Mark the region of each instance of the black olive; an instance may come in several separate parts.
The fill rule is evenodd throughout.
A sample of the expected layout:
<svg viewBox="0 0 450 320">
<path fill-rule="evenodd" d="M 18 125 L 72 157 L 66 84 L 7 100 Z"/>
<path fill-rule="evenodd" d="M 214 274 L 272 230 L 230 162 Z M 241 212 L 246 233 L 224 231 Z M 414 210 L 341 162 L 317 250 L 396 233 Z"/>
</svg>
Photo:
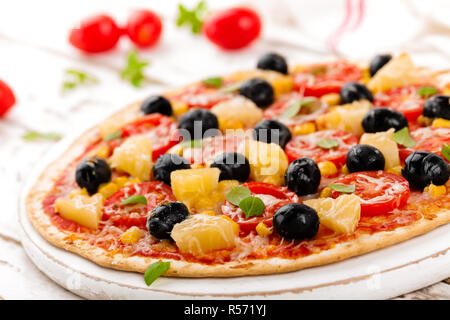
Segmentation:
<svg viewBox="0 0 450 320">
<path fill-rule="evenodd" d="M 147 220 L 147 228 L 150 234 L 155 237 L 159 239 L 172 239 L 170 234 L 175 224 L 179 223 L 186 219 L 189 215 L 188 208 L 183 203 L 179 202 L 171 202 L 156 206 L 150 213 Z"/>
<path fill-rule="evenodd" d="M 258 78 L 254 78 L 244 82 L 240 87 L 239 94 L 243 95 L 251 100 L 259 107 L 266 107 L 272 104 L 274 100 L 274 89 L 270 83 L 263 79 Z"/>
<path fill-rule="evenodd" d="M 372 94 L 368 88 L 364 85 L 360 83 L 356 82 L 349 82 L 347 83 L 341 87 L 340 91 L 341 103 L 344 104 L 349 103 L 363 99 L 366 99 L 373 102 L 373 98 Z"/>
<path fill-rule="evenodd" d="M 443 158 L 433 153 L 425 151 L 415 151 L 406 158 L 405 163 L 405 167 L 402 171 L 402 175 L 408 180 L 411 188 L 421 190 L 430 184 L 439 185 L 443 185 L 448 181 L 450 174 L 449 166 Z"/>
<path fill-rule="evenodd" d="M 287 74 L 288 72 L 288 66 L 285 58 L 275 53 L 267 53 L 260 57 L 257 63 L 257 68 L 260 69 L 267 70 L 271 70 L 279 72 L 283 74 Z"/>
<path fill-rule="evenodd" d="M 184 158 L 178 155 L 166 153 L 160 156 L 155 163 L 153 169 L 153 175 L 155 180 L 163 182 L 171 186 L 170 176 L 172 171 L 184 169 L 190 169 L 191 167 L 190 163 Z"/>
<path fill-rule="evenodd" d="M 316 193 L 321 181 L 321 176 L 320 171 L 316 163 L 310 158 L 305 157 L 294 160 L 289 166 L 285 174 L 285 183 L 288 189 L 294 192 L 300 196 Z"/>
<path fill-rule="evenodd" d="M 98 157 L 90 157 L 82 160 L 78 165 L 76 169 L 75 178 L 78 185 L 82 188 L 86 188 L 89 194 L 93 194 L 97 192 L 99 186 L 103 183 L 109 182 L 111 179 L 111 169 L 107 162 L 103 159 Z"/>
<path fill-rule="evenodd" d="M 426 100 L 423 111 L 423 115 L 430 118 L 442 118 L 450 120 L 450 96 L 444 95 L 436 95 Z"/>
<path fill-rule="evenodd" d="M 215 167 L 220 169 L 221 173 L 220 172 L 219 180 L 237 180 L 241 182 L 245 182 L 248 178 L 250 173 L 250 167 L 249 162 L 245 156 L 239 153 L 234 152 L 230 152 L 221 154 L 216 157 L 210 167 Z"/>
<path fill-rule="evenodd" d="M 403 113 L 387 108 L 373 108 L 367 112 L 362 121 L 362 125 L 366 133 L 371 133 L 380 132 L 390 130 L 388 129 L 393 128 L 397 131 L 403 128 L 408 126 L 408 122 Z"/>
<path fill-rule="evenodd" d="M 180 119 L 177 127 L 181 130 L 180 134 L 185 141 L 194 140 L 200 140 L 207 137 L 218 135 L 220 134 L 218 121 L 216 115 L 209 111 L 204 109 L 195 109 L 184 114 Z"/>
<path fill-rule="evenodd" d="M 373 171 L 384 170 L 385 164 L 385 159 L 381 151 L 374 147 L 369 145 L 353 145 L 349 150 L 346 157 L 346 164 L 349 172 Z"/>
<path fill-rule="evenodd" d="M 375 75 L 378 70 L 380 69 L 392 59 L 392 55 L 388 54 L 385 54 L 381 55 L 377 55 L 371 60 L 369 68 L 370 73 L 371 77 Z"/>
<path fill-rule="evenodd" d="M 291 133 L 287 126 L 280 122 L 276 120 L 265 119 L 256 124 L 253 130 L 253 137 L 257 140 L 263 142 L 270 143 L 274 143 L 279 144 L 283 148 L 285 147 L 286 143 L 290 141 L 292 137 Z"/>
<path fill-rule="evenodd" d="M 148 98 L 142 102 L 140 109 L 145 114 L 159 113 L 167 116 L 171 116 L 173 112 L 171 104 L 169 100 L 162 96 L 154 95 Z"/>
<path fill-rule="evenodd" d="M 319 227 L 319 218 L 315 209 L 300 203 L 291 203 L 281 207 L 281 208 L 277 210 L 273 217 L 273 227 L 278 234 L 284 238 L 289 239 L 301 239 L 312 238 L 317 234 Z"/>
</svg>

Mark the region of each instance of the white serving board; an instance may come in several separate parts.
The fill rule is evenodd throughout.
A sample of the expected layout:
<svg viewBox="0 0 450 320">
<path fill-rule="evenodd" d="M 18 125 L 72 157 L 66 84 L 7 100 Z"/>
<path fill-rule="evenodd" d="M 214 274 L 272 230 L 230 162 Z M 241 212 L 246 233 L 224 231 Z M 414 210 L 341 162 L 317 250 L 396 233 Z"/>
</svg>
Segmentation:
<svg viewBox="0 0 450 320">
<path fill-rule="evenodd" d="M 387 299 L 422 288 L 450 277 L 450 224 L 442 226 L 426 234 L 406 241 L 396 245 L 336 263 L 283 274 L 227 278 L 174 278 L 162 277 L 154 282 L 150 288 L 145 285 L 142 274 L 114 270 L 101 267 L 79 256 L 56 247 L 44 240 L 34 229 L 27 217 L 24 204 L 26 194 L 46 165 L 64 151 L 78 134 L 61 141 L 43 160 L 32 173 L 21 194 L 19 221 L 22 233 L 22 244 L 29 257 L 43 273 L 60 285 L 78 295 L 90 299 Z"/>
</svg>

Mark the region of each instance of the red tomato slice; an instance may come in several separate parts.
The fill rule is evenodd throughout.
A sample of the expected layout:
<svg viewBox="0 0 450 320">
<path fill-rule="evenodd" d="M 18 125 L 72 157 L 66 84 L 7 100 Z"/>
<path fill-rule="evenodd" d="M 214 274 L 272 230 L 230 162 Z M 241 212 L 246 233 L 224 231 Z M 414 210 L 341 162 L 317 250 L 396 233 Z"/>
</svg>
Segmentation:
<svg viewBox="0 0 450 320">
<path fill-rule="evenodd" d="M 230 152 L 237 152 L 240 145 L 244 138 L 244 134 L 229 134 L 225 135 L 204 138 L 201 143 L 201 147 L 195 148 L 183 147 L 183 157 L 189 160 L 191 163 L 208 164 L 212 163 L 217 156 L 223 153 Z"/>
<path fill-rule="evenodd" d="M 209 109 L 218 103 L 230 99 L 234 94 L 227 93 L 217 89 L 200 84 L 195 86 L 188 87 L 184 92 L 168 97 L 172 100 L 175 100 L 184 102 L 188 104 L 188 108 L 202 108 Z"/>
<path fill-rule="evenodd" d="M 176 199 L 172 192 L 171 188 L 167 185 L 161 182 L 152 181 L 152 182 L 137 183 L 126 186 L 121 189 L 107 199 L 104 203 L 102 221 L 111 221 L 114 226 L 128 228 L 132 226 L 136 226 L 144 229 L 146 226 L 147 217 L 150 211 L 163 201 L 176 201 Z M 147 205 L 140 204 L 120 206 L 120 203 L 133 195 L 143 195 L 147 200 Z"/>
<path fill-rule="evenodd" d="M 152 155 L 153 161 L 157 161 L 158 157 L 180 141 L 176 124 L 169 118 L 163 115 L 156 113 L 147 115 L 136 121 L 126 125 L 121 130 L 121 138 L 124 138 L 135 135 L 142 134 L 148 137 L 152 143 Z M 115 139 L 110 141 L 109 145 L 113 149 L 122 143 L 120 139 Z"/>
<path fill-rule="evenodd" d="M 416 141 L 416 145 L 411 148 L 406 148 L 399 145 L 400 149 L 399 152 L 400 158 L 403 162 L 413 151 L 427 151 L 432 152 L 442 157 L 449 162 L 448 160 L 444 158 L 441 152 L 442 148 L 446 145 L 450 145 L 450 128 L 424 127 L 425 128 L 420 128 L 411 132 L 411 137 Z"/>
<path fill-rule="evenodd" d="M 390 213 L 395 209 L 403 207 L 406 203 L 410 194 L 409 183 L 403 176 L 381 171 L 374 171 L 358 172 L 346 175 L 337 179 L 334 183 L 346 185 L 354 184 L 356 189 L 354 194 L 361 198 L 361 215 L 366 216 L 384 215 Z M 343 193 L 333 190 L 331 195 L 335 199 Z"/>
<path fill-rule="evenodd" d="M 223 214 L 228 216 L 240 225 L 240 234 L 245 235 L 255 230 L 256 226 L 262 221 L 266 226 L 271 227 L 273 220 L 273 216 L 278 209 L 289 203 L 300 202 L 299 198 L 296 194 L 284 187 L 273 185 L 268 183 L 258 182 L 250 182 L 242 185 L 249 188 L 253 195 L 261 198 L 265 204 L 265 210 L 262 215 L 248 218 L 245 218 L 245 215 L 239 207 L 232 204 L 226 200 L 221 209 Z"/>
<path fill-rule="evenodd" d="M 346 155 L 349 149 L 354 145 L 358 143 L 358 139 L 355 135 L 339 130 L 324 130 L 305 135 L 295 135 L 286 145 L 285 150 L 290 163 L 291 162 L 301 157 L 308 157 L 312 159 L 317 163 L 325 161 L 332 161 L 336 166 L 340 167 L 344 165 L 346 160 Z M 322 139 L 334 139 L 339 145 L 338 147 L 327 149 L 317 146 L 317 143 Z"/>
<path fill-rule="evenodd" d="M 346 61 L 341 60 L 335 62 L 320 64 L 314 64 L 309 66 L 304 70 L 294 75 L 294 86 L 297 91 L 302 92 L 306 96 L 313 96 L 318 97 L 330 93 L 339 93 L 342 86 L 346 83 L 352 81 L 359 81 L 362 77 L 362 72 L 359 67 Z"/>
<path fill-rule="evenodd" d="M 403 113 L 408 121 L 415 121 L 422 113 L 425 100 L 421 95 L 417 94 L 418 89 L 425 85 L 411 85 L 386 91 L 375 94 L 373 104 L 377 107 L 388 107 L 400 112 Z"/>
</svg>

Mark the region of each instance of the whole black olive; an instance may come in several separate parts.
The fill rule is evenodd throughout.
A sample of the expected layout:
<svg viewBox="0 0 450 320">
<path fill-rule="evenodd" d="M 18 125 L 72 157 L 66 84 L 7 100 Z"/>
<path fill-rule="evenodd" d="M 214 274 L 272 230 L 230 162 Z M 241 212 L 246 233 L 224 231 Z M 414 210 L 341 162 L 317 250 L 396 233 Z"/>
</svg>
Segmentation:
<svg viewBox="0 0 450 320">
<path fill-rule="evenodd" d="M 403 113 L 387 108 L 373 108 L 367 112 L 362 121 L 362 125 L 366 133 L 371 133 L 380 132 L 390 130 L 388 129 L 393 128 L 397 131 L 403 128 L 408 126 L 408 122 Z"/>
<path fill-rule="evenodd" d="M 230 152 L 221 154 L 216 157 L 210 167 L 215 167 L 220 169 L 221 173 L 220 172 L 219 180 L 237 180 L 241 182 L 245 182 L 248 178 L 250 173 L 250 167 L 249 162 L 245 156 L 239 153 L 235 152 Z"/>
<path fill-rule="evenodd" d="M 346 157 L 346 164 L 349 172 L 374 171 L 380 170 L 384 170 L 385 164 L 385 159 L 381 151 L 374 147 L 369 145 L 353 145 L 349 150 Z"/>
<path fill-rule="evenodd" d="M 274 100 L 274 89 L 270 83 L 263 79 L 258 78 L 254 78 L 244 82 L 240 87 L 239 94 L 246 97 L 251 100 L 259 107 L 266 107 L 272 104 Z"/>
<path fill-rule="evenodd" d="M 450 96 L 444 95 L 436 95 L 426 100 L 423 111 L 423 115 L 430 118 L 442 118 L 450 120 Z"/>
<path fill-rule="evenodd" d="M 181 130 L 180 134 L 183 138 L 183 140 L 200 140 L 207 137 L 216 135 L 220 134 L 218 121 L 216 115 L 209 111 L 204 109 L 195 109 L 184 114 L 180 119 L 177 127 Z"/>
<path fill-rule="evenodd" d="M 285 183 L 288 189 L 294 192 L 300 196 L 316 193 L 321 181 L 321 174 L 319 169 L 316 163 L 310 158 L 305 157 L 294 160 L 289 166 L 285 174 Z"/>
<path fill-rule="evenodd" d="M 175 224 L 183 221 L 189 216 L 189 212 L 187 206 L 180 202 L 170 202 L 168 203 L 156 206 L 150 213 L 147 219 L 147 228 L 150 234 L 155 237 L 159 239 L 172 239 L 170 234 Z"/>
<path fill-rule="evenodd" d="M 284 238 L 289 239 L 301 239 L 312 238 L 317 234 L 319 227 L 319 218 L 315 209 L 300 203 L 291 203 L 281 207 L 281 208 L 277 210 L 273 217 L 273 226 L 275 231 Z"/>
<path fill-rule="evenodd" d="M 287 126 L 277 120 L 265 119 L 256 124 L 253 130 L 253 135 L 256 140 L 267 143 L 274 143 L 278 144 L 283 148 L 285 147 L 286 143 L 290 141 L 292 137 L 291 133 Z"/>
<path fill-rule="evenodd" d="M 184 158 L 176 154 L 167 153 L 160 156 L 155 163 L 153 169 L 153 175 L 155 180 L 163 182 L 171 186 L 170 176 L 172 171 L 184 169 L 190 169 L 191 167 L 190 163 Z"/>
<path fill-rule="evenodd" d="M 143 113 L 147 115 L 150 114 L 155 113 L 159 113 L 167 116 L 171 116 L 173 112 L 171 104 L 169 100 L 162 96 L 154 95 L 143 101 L 140 108 Z"/>
<path fill-rule="evenodd" d="M 364 85 L 360 83 L 356 82 L 349 82 L 347 83 L 341 87 L 340 91 L 341 103 L 344 104 L 349 103 L 363 99 L 366 99 L 370 101 L 373 101 L 373 97 L 371 91 Z"/>
<path fill-rule="evenodd" d="M 283 74 L 287 74 L 288 72 L 288 66 L 285 58 L 275 53 L 267 53 L 260 57 L 257 63 L 257 68 L 260 69 L 267 70 L 271 70 L 279 72 Z"/>
<path fill-rule="evenodd" d="M 371 77 L 375 75 L 378 70 L 379 70 L 392 59 L 392 55 L 388 54 L 384 54 L 380 55 L 377 55 L 371 60 L 369 68 L 370 73 Z"/>
<path fill-rule="evenodd" d="M 98 157 L 90 157 L 82 160 L 77 166 L 75 175 L 75 179 L 80 188 L 86 188 L 89 194 L 93 194 L 97 192 L 99 186 L 103 183 L 109 182 L 111 179 L 111 169 L 106 160 Z"/>
</svg>

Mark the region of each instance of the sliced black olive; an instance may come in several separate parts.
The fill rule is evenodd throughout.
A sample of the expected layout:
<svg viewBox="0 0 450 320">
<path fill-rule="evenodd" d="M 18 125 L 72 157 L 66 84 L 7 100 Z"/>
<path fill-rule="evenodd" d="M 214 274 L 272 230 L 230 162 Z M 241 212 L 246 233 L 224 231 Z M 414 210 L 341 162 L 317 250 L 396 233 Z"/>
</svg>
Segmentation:
<svg viewBox="0 0 450 320">
<path fill-rule="evenodd" d="M 443 158 L 433 153 L 425 151 L 415 151 L 406 158 L 405 163 L 405 167 L 402 171 L 402 175 L 408 180 L 411 188 L 421 190 L 430 184 L 438 185 L 443 185 L 448 181 L 450 174 L 449 166 Z"/>
<path fill-rule="evenodd" d="M 403 128 L 408 126 L 408 122 L 403 113 L 387 108 L 373 108 L 367 112 L 362 121 L 362 125 L 366 133 L 371 133 L 380 132 L 390 130 L 388 129 L 393 128 L 397 131 Z"/>
<path fill-rule="evenodd" d="M 156 206 L 151 212 L 147 220 L 147 228 L 150 234 L 155 237 L 159 239 L 172 239 L 170 234 L 175 224 L 179 223 L 186 219 L 189 215 L 188 208 L 183 203 L 179 202 L 171 202 Z"/>
<path fill-rule="evenodd" d="M 183 137 L 183 140 L 200 140 L 207 137 L 216 135 L 220 134 L 219 129 L 218 131 L 219 126 L 217 117 L 211 112 L 207 110 L 203 109 L 195 109 L 184 114 L 180 119 L 178 124 L 178 128 L 181 129 L 180 133 Z"/>
<path fill-rule="evenodd" d="M 316 163 L 310 158 L 305 157 L 294 160 L 289 166 L 285 174 L 285 183 L 288 189 L 294 192 L 300 196 L 316 193 L 318 188 L 320 184 L 321 176 L 320 171 Z"/>
<path fill-rule="evenodd" d="M 239 153 L 235 152 L 230 152 L 221 154 L 216 157 L 210 167 L 215 167 L 220 169 L 221 173 L 220 172 L 219 180 L 237 180 L 241 182 L 245 182 L 248 178 L 250 173 L 250 167 L 249 162 L 245 156 Z"/>
<path fill-rule="evenodd" d="M 444 95 L 436 95 L 426 100 L 423 111 L 423 115 L 430 118 L 442 118 L 450 120 L 450 96 Z"/>
<path fill-rule="evenodd" d="M 292 137 L 291 133 L 287 126 L 280 122 L 276 120 L 265 119 L 256 124 L 253 130 L 253 135 L 256 140 L 263 142 L 270 143 L 274 143 L 279 144 L 283 148 L 285 147 L 286 143 L 290 141 Z"/>
<path fill-rule="evenodd" d="M 377 55 L 371 60 L 369 68 L 370 73 L 371 77 L 375 75 L 378 70 L 379 70 L 392 59 L 392 55 L 388 54 L 384 54 L 380 55 Z"/>
<path fill-rule="evenodd" d="M 319 218 L 315 209 L 300 203 L 290 203 L 277 210 L 273 217 L 273 227 L 278 234 L 284 238 L 289 239 L 301 239 L 312 238 L 317 234 L 319 227 Z"/>
<path fill-rule="evenodd" d="M 288 66 L 285 58 L 275 53 L 267 53 L 260 57 L 257 63 L 257 68 L 260 69 L 267 70 L 271 70 L 279 72 L 283 74 L 287 74 L 288 72 Z"/>
<path fill-rule="evenodd" d="M 184 169 L 190 169 L 191 167 L 190 163 L 184 158 L 176 154 L 171 154 L 167 153 L 160 156 L 155 163 L 153 169 L 153 175 L 155 180 L 163 182 L 171 186 L 170 176 L 172 171 Z"/>
<path fill-rule="evenodd" d="M 109 182 L 111 179 L 111 169 L 107 162 L 103 159 L 98 157 L 90 157 L 82 160 L 77 166 L 75 176 L 77 184 L 82 188 L 86 188 L 89 194 L 93 194 L 97 192 L 99 186 L 103 183 Z"/>
<path fill-rule="evenodd" d="M 263 79 L 258 78 L 254 78 L 244 82 L 240 87 L 239 92 L 242 95 L 253 101 L 258 107 L 266 107 L 272 104 L 274 100 L 274 89 L 270 83 Z"/>
<path fill-rule="evenodd" d="M 380 170 L 384 170 L 385 164 L 385 159 L 381 151 L 374 147 L 369 145 L 356 145 L 351 147 L 347 154 L 346 159 L 346 164 L 349 172 L 374 171 Z"/>
<path fill-rule="evenodd" d="M 354 101 L 357 101 L 362 99 L 366 99 L 370 101 L 373 101 L 373 97 L 371 91 L 364 85 L 360 83 L 356 82 L 349 82 L 342 86 L 340 91 L 341 101 L 342 104 L 350 103 Z"/>
<path fill-rule="evenodd" d="M 159 113 L 167 116 L 171 116 L 173 112 L 171 104 L 169 100 L 162 96 L 154 95 L 143 101 L 140 108 L 143 113 L 147 115 L 150 114 L 155 113 Z"/>
</svg>

